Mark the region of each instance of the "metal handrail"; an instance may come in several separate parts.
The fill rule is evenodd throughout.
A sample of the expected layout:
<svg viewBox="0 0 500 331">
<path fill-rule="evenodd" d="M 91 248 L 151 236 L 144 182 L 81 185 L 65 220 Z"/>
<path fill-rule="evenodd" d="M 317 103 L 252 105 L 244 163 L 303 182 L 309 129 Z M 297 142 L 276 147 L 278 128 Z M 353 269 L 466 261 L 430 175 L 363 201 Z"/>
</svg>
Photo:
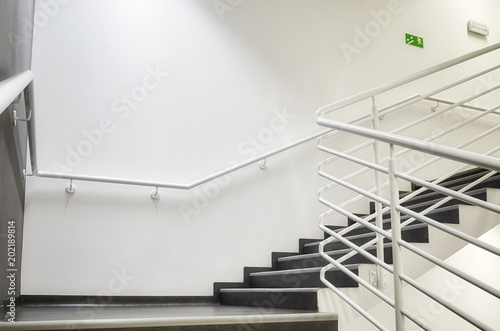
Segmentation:
<svg viewBox="0 0 500 331">
<path fill-rule="evenodd" d="M 458 57 L 411 75 L 360 93 L 333 103 L 326 105 L 318 109 L 316 113 L 316 119 L 328 113 L 350 105 L 371 97 L 388 91 L 433 74 L 467 61 L 488 53 L 500 48 L 500 43 L 494 44 Z"/>
<path fill-rule="evenodd" d="M 149 181 L 128 179 L 99 176 L 84 175 L 63 173 L 58 173 L 42 171 L 36 171 L 32 174 L 38 177 L 88 181 L 121 184 L 167 188 L 188 190 L 218 178 L 226 175 L 263 160 L 297 146 L 313 140 L 331 131 L 332 130 L 326 130 L 321 132 L 313 134 L 261 155 L 240 163 L 199 179 L 190 183 L 186 184 L 163 182 Z M 30 125 L 34 125 L 32 121 Z"/>
<path fill-rule="evenodd" d="M 330 132 L 332 130 L 326 130 L 307 136 L 296 141 L 285 145 L 263 154 L 194 181 L 186 184 L 154 181 L 139 180 L 101 176 L 97 176 L 43 171 L 38 169 L 38 159 L 36 133 L 36 124 L 34 108 L 34 96 L 33 73 L 29 70 L 11 77 L 0 82 L 0 114 L 25 90 L 25 101 L 29 109 L 30 118 L 26 119 L 28 123 L 28 137 L 31 166 L 31 175 L 38 177 L 49 178 L 88 181 L 121 184 L 178 189 L 188 190 L 241 169 L 248 166 L 310 141 L 314 140 Z"/>
<path fill-rule="evenodd" d="M 420 101 L 426 100 L 449 105 L 438 111 L 433 107 L 434 114 L 425 116 L 389 132 L 378 131 L 378 119 L 382 117 L 375 104 L 375 96 L 466 61 L 500 48 L 500 43 L 465 55 L 410 76 L 322 107 L 316 113 L 317 124 L 336 130 L 330 134 L 318 139 L 318 148 L 334 156 L 319 163 L 319 175 L 332 182 L 319 190 L 319 201 L 331 209 L 320 215 L 320 228 L 330 236 L 319 244 L 319 253 L 328 263 L 322 270 L 320 276 L 322 282 L 380 330 L 387 328 L 346 295 L 342 293 L 325 278 L 326 271 L 334 267 L 341 270 L 348 276 L 394 308 L 397 331 L 404 330 L 404 318 L 411 320 L 424 330 L 432 329 L 404 308 L 403 282 L 407 283 L 477 327 L 486 330 L 492 329 L 470 314 L 443 300 L 402 272 L 402 247 L 407 249 L 482 290 L 498 298 L 500 297 L 500 290 L 466 273 L 401 239 L 401 229 L 417 220 L 493 254 L 500 256 L 500 249 L 481 240 L 448 226 L 442 224 L 426 215 L 451 200 L 456 199 L 480 208 L 500 214 L 500 206 L 476 198 L 465 193 L 476 185 L 485 181 L 496 172 L 500 172 L 500 159 L 490 156 L 500 150 L 500 145 L 484 154 L 475 153 L 461 149 L 469 144 L 485 137 L 499 128 L 498 125 L 456 147 L 447 146 L 430 142 L 441 136 L 454 131 L 484 116 L 499 114 L 500 105 L 488 109 L 467 104 L 468 102 L 499 89 L 500 85 L 493 86 L 457 102 L 453 102 L 436 96 L 436 94 L 497 69 L 498 65 L 425 94 L 411 97 L 396 103 L 394 107 L 384 107 L 385 114 L 401 110 Z M 385 263 L 381 238 L 391 238 L 393 254 L 394 302 L 388 299 L 386 295 L 350 271 L 341 267 L 343 262 L 357 254 L 361 254 L 377 266 L 377 276 L 381 282 L 381 268 L 391 271 Z M 398 134 L 404 130 L 457 107 L 465 108 L 484 113 L 467 118 L 439 133 L 422 140 L 406 137 Z M 361 117 L 366 124 L 371 120 L 372 128 L 367 128 L 355 123 L 346 123 L 326 118 L 322 115 L 372 97 L 372 112 Z M 409 174 L 440 159 L 459 161 L 462 165 L 430 183 Z M 472 166 L 493 170 L 455 191 L 437 185 L 450 176 Z M 325 138 L 344 132 L 367 138 L 366 142 L 342 152 L 321 145 Z M 395 158 L 408 151 L 416 151 L 435 156 L 432 159 L 404 173 L 396 169 Z M 428 189 L 445 196 L 422 211 L 416 212 L 409 207 L 405 207 L 400 204 Z M 323 166 L 337 159 L 342 159 L 361 165 L 363 168 L 340 179 L 323 170 Z M 376 202 L 375 212 L 365 217 L 359 217 L 344 208 L 364 197 Z M 323 195 L 328 190 L 338 185 L 359 195 L 339 205 L 327 200 Z M 345 235 L 359 226 L 365 226 L 376 236 L 359 247 L 350 241 Z M 349 218 L 355 223 L 337 232 L 330 229 L 325 225 L 325 218 L 336 212 Z M 368 190 L 352 184 L 347 181 L 369 170 L 375 171 L 375 187 Z M 325 250 L 325 245 L 335 240 L 351 248 L 334 260 Z M 417 184 L 422 187 L 403 198 L 399 198 L 398 179 Z M 372 162 L 356 157 L 352 153 L 370 145 L 374 146 Z M 389 144 L 390 155 L 380 161 L 376 146 L 379 142 Z M 378 221 L 386 211 L 391 211 L 391 229 L 386 232 Z M 381 187 L 388 184 L 382 184 L 378 174 L 384 174 L 388 176 L 390 199 L 382 197 Z M 375 247 L 375 243 L 377 250 L 376 257 L 369 257 L 366 251 L 368 247 Z M 395 152 L 395 146 L 402 146 L 404 150 Z M 380 166 L 384 161 L 388 161 L 388 167 Z M 408 216 L 401 220 L 400 213 L 404 213 Z M 372 223 L 376 217 L 378 222 Z"/>
<path fill-rule="evenodd" d="M 33 79 L 33 75 L 31 71 L 27 71 L 15 75 L 0 82 L 0 115 L 7 109 L 9 105 L 13 103 L 16 99 L 30 83 Z"/>
<path fill-rule="evenodd" d="M 324 246 L 335 238 L 364 256 L 366 255 L 362 248 L 376 243 L 377 239 L 373 239 L 371 242 L 359 247 L 344 238 L 340 233 L 336 233 L 321 224 L 320 227 L 324 231 L 332 236 L 321 243 L 319 250 L 321 256 L 327 260 L 330 264 L 324 268 L 325 271 L 334 266 L 341 270 L 350 277 L 355 280 L 383 300 L 387 302 L 384 294 L 365 282 L 360 280 L 358 276 L 348 270 L 341 269 L 342 258 L 335 260 L 330 257 L 324 250 Z M 393 228 L 390 232 L 395 235 L 399 232 L 399 238 L 393 237 L 394 241 L 410 250 L 456 275 L 468 281 L 472 284 L 498 297 L 500 296 L 500 291 L 477 279 L 466 274 L 444 262 L 438 260 L 434 258 L 429 254 L 407 243 L 400 238 L 400 230 L 394 228 L 396 224 L 403 226 L 398 217 L 398 220 L 392 222 Z M 499 256 L 500 256 L 500 249 L 494 246 L 477 239 L 422 215 L 424 212 L 417 213 L 398 204 L 394 205 L 394 198 L 391 198 L 392 209 L 402 212 L 425 223 L 438 228 L 467 242 L 475 245 Z M 454 198 L 458 198 L 474 205 L 481 206 L 500 214 L 500 208 L 495 205 L 481 201 L 475 198 L 470 197 L 460 192 L 472 187 L 475 183 L 470 184 L 457 192 L 449 192 L 450 190 L 431 184 L 424 182 L 417 178 L 401 173 L 395 171 L 389 167 L 389 175 L 395 178 L 400 178 L 415 182 L 429 188 L 445 194 L 450 193 L 449 199 Z M 452 305 L 444 305 L 451 310 L 456 312 L 466 320 L 477 326 L 480 325 L 482 329 L 486 330 L 490 329 L 485 324 L 466 313 L 458 310 Z M 393 273 L 425 294 L 433 297 L 432 293 L 419 285 L 403 273 L 394 271 Z M 366 220 L 363 220 L 330 203 L 326 202 L 325 204 L 341 213 L 345 214 L 356 222 L 366 224 Z M 387 269 L 383 261 L 374 257 L 368 259 L 376 264 Z M 371 316 L 365 312 L 359 312 L 377 326 L 377 321 Z M 372 198 L 372 194 L 365 190 L 359 188 L 355 188 L 356 191 Z M 322 269 L 321 279 L 328 287 L 332 288 L 324 276 Z M 365 163 L 367 166 L 380 169 L 375 164 L 369 164 Z M 353 189 L 351 185 L 347 183 L 346 187 Z M 379 233 L 381 229 L 372 229 Z M 411 319 L 411 316 L 401 313 Z M 394 194 L 396 190 L 390 190 Z M 357 310 L 361 308 L 353 306 Z M 393 245 L 393 250 L 397 248 Z M 386 328 L 378 327 L 382 330 Z M 391 146 L 395 145 L 390 143 Z"/>
</svg>

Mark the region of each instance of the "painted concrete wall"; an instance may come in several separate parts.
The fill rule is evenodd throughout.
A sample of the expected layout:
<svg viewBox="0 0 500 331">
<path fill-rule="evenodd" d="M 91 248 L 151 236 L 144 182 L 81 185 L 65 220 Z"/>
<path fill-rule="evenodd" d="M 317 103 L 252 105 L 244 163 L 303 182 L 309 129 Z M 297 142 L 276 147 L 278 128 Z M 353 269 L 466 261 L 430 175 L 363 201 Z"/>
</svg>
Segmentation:
<svg viewBox="0 0 500 331">
<path fill-rule="evenodd" d="M 10 319 L 15 313 L 15 301 L 21 294 L 21 267 L 23 222 L 25 191 L 25 183 L 23 173 L 26 163 L 26 125 L 23 123 L 14 127 L 12 123 L 13 113 L 15 109 L 19 117 L 25 117 L 24 101 L 0 110 L 0 248 L 0 296 L 0 312 Z M 7 0 L 0 2 L 0 82 L 6 79 L 30 69 L 31 55 L 32 31 L 23 22 L 23 18 L 33 19 L 34 1 L 21 1 Z M 8 311 L 9 315 L 5 315 Z"/>
<path fill-rule="evenodd" d="M 36 6 L 33 69 L 36 79 L 37 121 L 40 170 L 185 183 L 321 130 L 316 124 L 313 115 L 320 106 L 500 41 L 500 27 L 496 15 L 500 9 L 499 1 L 366 1 L 269 1 L 259 0 L 225 1 L 39 0 Z M 264 172 L 256 165 L 189 191 L 160 189 L 161 199 L 153 202 L 150 197 L 151 188 L 76 182 L 77 192 L 71 197 L 64 193 L 68 181 L 30 178 L 27 183 L 23 294 L 202 295 L 211 295 L 213 281 L 241 281 L 243 265 L 269 266 L 271 251 L 296 251 L 299 237 L 321 237 L 316 218 L 324 209 L 317 201 L 317 191 L 325 182 L 317 176 L 317 164 L 324 156 L 316 150 L 314 141 L 269 159 Z M 493 33 L 486 39 L 467 33 L 466 24 L 470 18 L 488 23 Z M 424 37 L 425 49 L 405 45 L 405 32 Z M 117 276 L 125 280 L 119 289 L 108 286 Z"/>
</svg>

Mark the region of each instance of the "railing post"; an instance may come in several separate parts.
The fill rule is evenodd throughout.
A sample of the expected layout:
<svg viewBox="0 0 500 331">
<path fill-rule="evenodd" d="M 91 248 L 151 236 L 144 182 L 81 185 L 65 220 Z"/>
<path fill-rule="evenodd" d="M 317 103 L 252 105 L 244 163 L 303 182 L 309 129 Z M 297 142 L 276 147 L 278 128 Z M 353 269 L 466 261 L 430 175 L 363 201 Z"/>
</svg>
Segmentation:
<svg viewBox="0 0 500 331">
<path fill-rule="evenodd" d="M 377 107 L 375 101 L 375 96 L 372 96 L 372 127 L 375 131 L 379 129 L 379 116 Z M 377 258 L 384 261 L 384 237 L 380 234 L 377 233 L 377 238 L 378 240 L 376 246 Z M 377 214 L 376 219 L 376 226 L 383 229 L 382 204 L 379 202 L 375 202 L 375 210 Z M 382 195 L 382 184 L 380 171 L 374 170 L 374 178 L 376 189 L 376 193 L 380 198 Z M 385 284 L 384 285 L 383 275 L 384 269 L 377 265 L 377 283 L 372 285 L 379 288 L 383 288 Z M 379 141 L 375 140 L 373 144 L 373 159 L 375 164 L 380 165 Z"/>
<path fill-rule="evenodd" d="M 391 209 L 392 244 L 393 259 L 394 281 L 395 311 L 396 331 L 404 331 L 405 327 L 405 320 L 402 311 L 404 305 L 403 282 L 400 276 L 403 274 L 402 255 L 402 248 L 399 242 L 401 239 L 401 224 L 399 211 L 396 209 L 399 205 L 399 189 L 396 176 L 395 178 L 396 166 L 396 161 L 394 155 L 394 145 L 390 143 L 389 176 Z"/>
</svg>

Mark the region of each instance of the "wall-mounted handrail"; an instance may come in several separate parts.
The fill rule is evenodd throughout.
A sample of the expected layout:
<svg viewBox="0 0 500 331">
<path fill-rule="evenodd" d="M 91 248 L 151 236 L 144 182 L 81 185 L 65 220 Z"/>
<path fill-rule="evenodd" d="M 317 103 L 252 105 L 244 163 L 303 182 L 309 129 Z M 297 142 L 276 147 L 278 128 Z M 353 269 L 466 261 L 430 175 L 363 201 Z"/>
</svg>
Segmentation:
<svg viewBox="0 0 500 331">
<path fill-rule="evenodd" d="M 44 171 L 38 169 L 38 162 L 36 131 L 36 114 L 34 110 L 34 96 L 33 73 L 28 70 L 20 74 L 11 77 L 0 82 L 0 113 L 4 111 L 24 90 L 25 94 L 25 101 L 31 118 L 27 119 L 28 125 L 28 137 L 31 165 L 31 175 L 39 177 L 74 180 L 98 182 L 133 185 L 161 188 L 181 189 L 188 190 L 258 162 L 315 139 L 330 132 L 332 130 L 327 130 L 307 136 L 298 140 L 275 149 L 212 174 L 186 184 L 178 183 L 141 180 L 77 174 Z"/>
<path fill-rule="evenodd" d="M 82 175 L 76 174 L 39 171 L 34 172 L 33 175 L 38 177 L 51 178 L 86 181 L 133 185 L 141 186 L 188 190 L 213 180 L 231 173 L 285 151 L 297 146 L 316 139 L 321 136 L 330 132 L 332 130 L 326 130 L 321 132 L 313 134 L 281 147 L 275 149 L 269 152 L 240 163 L 187 184 L 174 183 L 127 179 L 101 176 Z M 30 125 L 34 125 L 32 121 Z"/>
<path fill-rule="evenodd" d="M 500 49 L 500 42 L 455 58 L 419 72 L 377 87 L 360 93 L 333 103 L 326 105 L 318 109 L 316 113 L 316 119 L 328 113 L 339 109 L 371 97 L 388 91 L 406 84 L 436 73 L 459 64 L 491 52 L 497 49 Z"/>
<path fill-rule="evenodd" d="M 33 74 L 29 70 L 22 73 L 15 75 L 0 82 L 0 114 L 18 97 L 33 79 Z"/>
</svg>

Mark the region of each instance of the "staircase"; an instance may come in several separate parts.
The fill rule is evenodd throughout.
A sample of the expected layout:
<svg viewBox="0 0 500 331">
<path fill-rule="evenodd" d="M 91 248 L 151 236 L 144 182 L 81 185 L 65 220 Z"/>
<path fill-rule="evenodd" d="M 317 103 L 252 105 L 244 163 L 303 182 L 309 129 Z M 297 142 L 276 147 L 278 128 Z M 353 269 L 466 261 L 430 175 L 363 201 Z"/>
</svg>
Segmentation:
<svg viewBox="0 0 500 331">
<path fill-rule="evenodd" d="M 243 282 L 239 283 L 214 283 L 214 290 L 218 296 L 222 305 L 248 306 L 266 308 L 302 309 L 315 311 L 319 309 L 318 304 L 318 295 L 320 288 L 326 287 L 320 280 L 320 270 L 329 263 L 319 253 L 319 245 L 322 239 L 299 239 L 299 247 L 297 252 L 272 252 L 272 267 L 245 267 Z M 459 207 L 465 203 L 455 199 L 449 201 L 427 215 L 440 223 L 460 226 L 459 215 Z M 473 181 L 489 172 L 485 169 L 476 168 L 456 174 L 440 185 L 457 191 Z M 429 226 L 422 222 L 415 221 L 402 229 L 402 240 L 413 243 L 429 243 Z M 403 203 L 408 209 L 420 212 L 445 197 L 441 193 L 426 190 Z M 488 188 L 500 189 L 500 174 L 497 173 L 484 182 L 467 191 L 466 194 L 486 201 Z M 326 272 L 326 279 L 339 288 L 350 288 L 359 286 L 357 282 L 336 268 Z M 352 231 L 344 238 L 359 246 L 375 238 L 375 234 L 366 227 L 362 226 Z M 354 250 L 336 240 L 324 246 L 324 251 L 331 257 L 336 259 Z M 342 263 L 358 276 L 360 264 L 373 264 L 370 260 L 358 254 Z M 390 242 L 386 239 L 384 244 L 385 262 L 392 265 L 392 251 Z M 390 215 L 387 211 L 384 215 L 383 229 L 391 229 Z M 365 250 L 375 256 L 377 247 L 373 245 Z M 332 230 L 338 232 L 346 228 L 330 226 Z M 403 198 L 411 192 L 401 192 L 399 197 Z M 370 203 L 371 213 L 375 211 L 374 203 Z M 410 217 L 403 215 L 402 222 Z M 421 187 L 415 185 L 412 189 L 416 190 Z M 352 220 L 348 220 L 348 225 L 354 224 Z M 369 215 L 357 215 L 362 218 Z"/>
</svg>

